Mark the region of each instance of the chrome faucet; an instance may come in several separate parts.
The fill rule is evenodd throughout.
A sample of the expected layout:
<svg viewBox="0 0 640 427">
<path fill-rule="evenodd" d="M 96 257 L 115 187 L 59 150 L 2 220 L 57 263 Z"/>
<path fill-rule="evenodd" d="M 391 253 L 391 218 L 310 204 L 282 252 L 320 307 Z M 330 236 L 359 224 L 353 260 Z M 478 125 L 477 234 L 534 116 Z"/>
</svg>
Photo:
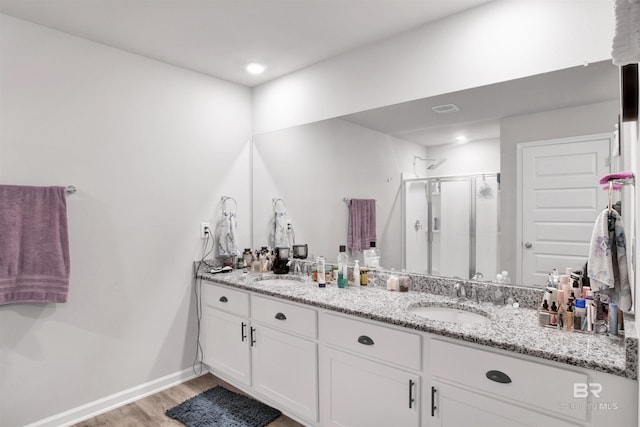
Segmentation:
<svg viewBox="0 0 640 427">
<path fill-rule="evenodd" d="M 455 293 L 455 296 L 459 299 L 463 300 L 466 299 L 466 290 L 463 284 L 463 282 L 457 282 L 454 286 L 453 288 Z"/>
</svg>

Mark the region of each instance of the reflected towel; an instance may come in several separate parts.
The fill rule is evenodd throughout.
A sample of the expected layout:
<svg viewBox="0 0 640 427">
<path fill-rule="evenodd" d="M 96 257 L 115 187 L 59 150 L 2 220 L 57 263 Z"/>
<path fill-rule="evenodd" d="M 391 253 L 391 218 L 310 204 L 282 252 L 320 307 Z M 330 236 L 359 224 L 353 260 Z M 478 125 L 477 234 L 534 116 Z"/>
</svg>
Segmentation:
<svg viewBox="0 0 640 427">
<path fill-rule="evenodd" d="M 232 256 L 234 257 L 238 255 L 235 238 L 236 232 L 236 213 L 234 212 L 224 211 L 219 234 L 218 237 L 218 256 Z"/>
<path fill-rule="evenodd" d="M 640 62 L 640 0 L 616 0 L 614 9 L 615 11 L 615 30 L 612 45 L 612 58 L 615 65 L 621 66 L 630 64 Z"/>
<path fill-rule="evenodd" d="M 602 291 L 608 289 L 614 289 L 618 300 L 620 309 L 626 312 L 630 311 L 632 307 L 632 299 L 628 271 L 624 228 L 621 216 L 614 210 L 605 209 L 596 219 L 591 239 L 588 263 L 588 274 L 592 291 Z"/>
<path fill-rule="evenodd" d="M 51 302 L 62 303 L 67 301 L 70 267 L 70 261 L 65 187 L 43 187 L 0 185 L 0 304 L 31 302 Z"/>
<path fill-rule="evenodd" d="M 287 234 L 287 221 L 286 212 L 274 212 L 274 247 L 289 247 L 289 240 Z"/>
<path fill-rule="evenodd" d="M 369 248 L 370 242 L 376 242 L 376 220 L 375 199 L 352 199 L 350 205 L 349 212 L 348 235 L 347 245 L 350 250 L 355 251 L 362 251 Z"/>
</svg>

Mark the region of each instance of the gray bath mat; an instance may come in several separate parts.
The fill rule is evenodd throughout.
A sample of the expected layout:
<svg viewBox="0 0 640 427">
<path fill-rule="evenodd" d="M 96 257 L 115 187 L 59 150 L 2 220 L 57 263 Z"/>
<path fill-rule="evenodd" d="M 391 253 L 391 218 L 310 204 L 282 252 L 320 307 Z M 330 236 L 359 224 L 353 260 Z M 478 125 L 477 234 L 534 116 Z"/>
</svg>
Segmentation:
<svg viewBox="0 0 640 427">
<path fill-rule="evenodd" d="M 229 391 L 222 387 L 216 386 L 166 411 L 166 415 L 179 421 L 189 427 L 263 427 L 280 416 L 281 412 L 260 402 L 239 394 Z"/>
</svg>

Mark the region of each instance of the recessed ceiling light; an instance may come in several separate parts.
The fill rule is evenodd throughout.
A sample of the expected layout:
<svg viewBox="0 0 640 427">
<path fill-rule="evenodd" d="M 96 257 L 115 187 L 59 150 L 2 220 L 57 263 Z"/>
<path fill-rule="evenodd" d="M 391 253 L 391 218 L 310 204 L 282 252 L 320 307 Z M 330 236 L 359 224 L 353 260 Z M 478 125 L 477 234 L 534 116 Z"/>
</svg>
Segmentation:
<svg viewBox="0 0 640 427">
<path fill-rule="evenodd" d="M 462 143 L 467 141 L 467 137 L 462 135 L 460 135 L 455 138 L 455 139 L 457 142 Z"/>
<path fill-rule="evenodd" d="M 446 105 L 441 105 L 432 107 L 433 111 L 439 114 L 443 114 L 455 112 L 460 111 L 459 107 L 453 104 L 444 104 Z"/>
<path fill-rule="evenodd" d="M 260 63 L 254 62 L 253 62 L 246 65 L 246 70 L 251 74 L 257 75 L 262 73 L 267 69 L 266 65 Z"/>
</svg>

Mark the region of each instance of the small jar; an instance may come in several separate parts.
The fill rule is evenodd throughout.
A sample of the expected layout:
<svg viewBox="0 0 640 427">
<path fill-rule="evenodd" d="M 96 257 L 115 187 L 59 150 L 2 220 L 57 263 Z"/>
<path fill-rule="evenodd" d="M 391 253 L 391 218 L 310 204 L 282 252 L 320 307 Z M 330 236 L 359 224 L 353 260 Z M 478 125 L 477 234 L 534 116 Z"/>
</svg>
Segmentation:
<svg viewBox="0 0 640 427">
<path fill-rule="evenodd" d="M 398 288 L 399 292 L 407 292 L 410 290 L 411 286 L 411 281 L 409 277 L 407 276 L 400 276 L 399 279 L 399 286 Z"/>
<path fill-rule="evenodd" d="M 368 279 L 369 269 L 366 267 L 361 267 L 360 270 L 360 285 L 363 286 L 367 286 L 368 284 Z"/>
<path fill-rule="evenodd" d="M 314 282 L 316 282 L 318 281 L 317 266 L 315 265 L 314 264 L 311 268 L 312 274 L 312 278 Z"/>
</svg>

